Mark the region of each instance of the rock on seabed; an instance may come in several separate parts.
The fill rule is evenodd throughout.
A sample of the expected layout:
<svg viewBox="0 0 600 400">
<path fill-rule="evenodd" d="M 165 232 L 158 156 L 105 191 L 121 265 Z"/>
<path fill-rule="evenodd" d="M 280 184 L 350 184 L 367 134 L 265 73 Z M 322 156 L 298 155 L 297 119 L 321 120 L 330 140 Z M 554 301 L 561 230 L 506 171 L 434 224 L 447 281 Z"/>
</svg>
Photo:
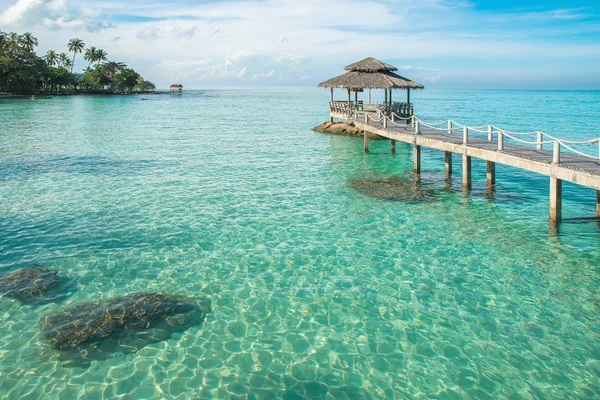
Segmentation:
<svg viewBox="0 0 600 400">
<path fill-rule="evenodd" d="M 99 353 L 109 353 L 123 345 L 139 348 L 158 341 L 168 339 L 171 333 L 184 330 L 194 325 L 202 323 L 211 309 L 207 300 L 199 300 L 180 296 L 146 292 L 139 292 L 103 301 L 78 303 L 41 318 L 41 338 L 57 351 L 75 352 L 92 348 L 99 349 Z M 102 349 L 103 342 L 110 342 L 112 346 Z"/>
<path fill-rule="evenodd" d="M 0 276 L 0 295 L 24 301 L 33 300 L 43 297 L 48 292 L 60 284 L 60 279 L 58 271 L 54 271 L 43 267 L 36 266 L 19 269 L 6 273 Z"/>
<path fill-rule="evenodd" d="M 341 122 L 325 122 L 313 128 L 314 131 L 324 133 L 340 135 L 357 136 L 364 137 L 365 131 L 360 129 L 353 124 L 355 123 Z M 375 134 L 367 133 L 370 139 L 381 139 L 381 137 Z"/>
</svg>

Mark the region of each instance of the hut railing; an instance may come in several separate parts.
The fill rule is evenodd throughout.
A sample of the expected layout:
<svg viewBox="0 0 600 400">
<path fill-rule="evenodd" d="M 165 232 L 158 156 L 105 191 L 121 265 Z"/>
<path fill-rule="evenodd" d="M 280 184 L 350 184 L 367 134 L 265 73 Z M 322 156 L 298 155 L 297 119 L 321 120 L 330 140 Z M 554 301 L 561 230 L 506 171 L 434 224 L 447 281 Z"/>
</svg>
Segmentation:
<svg viewBox="0 0 600 400">
<path fill-rule="evenodd" d="M 345 115 L 350 116 L 354 115 L 355 109 L 356 111 L 356 106 L 354 103 L 350 103 L 338 101 L 331 101 L 329 102 L 330 106 L 330 112 L 333 113 Z"/>
</svg>

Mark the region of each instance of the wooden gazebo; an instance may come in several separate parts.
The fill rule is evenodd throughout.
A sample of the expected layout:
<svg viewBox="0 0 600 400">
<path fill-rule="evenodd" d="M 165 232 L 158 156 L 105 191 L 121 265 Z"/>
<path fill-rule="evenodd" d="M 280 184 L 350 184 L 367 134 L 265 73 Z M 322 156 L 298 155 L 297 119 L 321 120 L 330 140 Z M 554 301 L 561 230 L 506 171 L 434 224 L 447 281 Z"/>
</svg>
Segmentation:
<svg viewBox="0 0 600 400">
<path fill-rule="evenodd" d="M 370 57 L 344 67 L 347 73 L 320 83 L 317 87 L 330 88 L 331 92 L 330 99 L 331 111 L 345 109 L 349 114 L 355 110 L 380 111 L 387 113 L 393 112 L 397 115 L 404 117 L 409 117 L 413 115 L 413 109 L 410 100 L 410 89 L 424 89 L 423 85 L 396 74 L 397 68 L 374 58 Z M 384 89 L 384 104 L 371 104 L 371 89 Z M 392 92 L 395 88 L 406 90 L 406 102 L 392 102 Z M 334 101 L 333 94 L 335 88 L 346 89 L 348 94 L 348 101 Z M 366 104 L 358 99 L 358 93 L 363 91 L 368 88 L 368 100 Z M 352 91 L 354 95 L 354 103 L 351 95 Z"/>
</svg>

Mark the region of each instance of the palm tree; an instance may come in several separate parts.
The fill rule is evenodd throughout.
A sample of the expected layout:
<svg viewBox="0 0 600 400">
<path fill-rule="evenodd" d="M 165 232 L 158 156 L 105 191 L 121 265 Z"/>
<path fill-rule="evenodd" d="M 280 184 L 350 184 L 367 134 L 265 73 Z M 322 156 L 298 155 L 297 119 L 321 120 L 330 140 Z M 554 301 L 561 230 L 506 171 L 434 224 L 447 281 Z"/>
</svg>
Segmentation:
<svg viewBox="0 0 600 400">
<path fill-rule="evenodd" d="M 102 61 L 106 61 L 107 59 L 107 53 L 102 49 L 97 49 L 95 54 L 96 54 L 97 67 Z"/>
<path fill-rule="evenodd" d="M 85 43 L 80 39 L 76 38 L 75 39 L 71 39 L 68 44 L 68 46 L 69 52 L 73 52 L 73 58 L 71 68 L 71 72 L 73 72 L 73 70 L 75 59 L 77 53 L 82 53 L 85 47 Z"/>
<path fill-rule="evenodd" d="M 127 68 L 126 64 L 122 62 L 118 62 L 110 61 L 105 64 L 108 70 L 112 73 L 116 73 L 122 71 Z"/>
<path fill-rule="evenodd" d="M 72 73 L 73 66 L 73 62 L 68 58 L 64 60 L 63 63 L 62 67 L 67 70 L 69 70 L 70 69 Z"/>
<path fill-rule="evenodd" d="M 60 53 L 58 56 L 58 63 L 61 68 L 66 68 L 66 65 L 71 63 L 68 55 L 65 53 Z"/>
<path fill-rule="evenodd" d="M 58 56 L 55 50 L 49 50 L 48 51 L 44 58 L 48 66 L 52 67 L 56 65 L 58 61 Z"/>
<path fill-rule="evenodd" d="M 84 60 L 88 62 L 88 69 L 91 65 L 91 64 L 98 60 L 96 58 L 96 53 L 97 49 L 96 48 L 92 46 L 86 50 L 84 56 Z"/>
<path fill-rule="evenodd" d="M 27 50 L 31 52 L 38 44 L 38 40 L 29 32 L 27 32 L 21 36 L 20 41 L 21 45 Z"/>
</svg>

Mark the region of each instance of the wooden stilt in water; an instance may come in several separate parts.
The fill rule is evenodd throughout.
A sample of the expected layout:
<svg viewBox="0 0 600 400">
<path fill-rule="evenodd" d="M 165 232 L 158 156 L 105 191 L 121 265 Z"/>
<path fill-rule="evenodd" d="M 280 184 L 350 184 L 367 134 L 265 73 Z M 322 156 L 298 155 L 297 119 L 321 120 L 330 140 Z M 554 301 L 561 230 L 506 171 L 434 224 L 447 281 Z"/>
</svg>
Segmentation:
<svg viewBox="0 0 600 400">
<path fill-rule="evenodd" d="M 462 171 L 462 179 L 463 189 L 470 191 L 471 189 L 471 156 L 469 156 L 465 154 L 464 156 L 463 154 Z"/>
<path fill-rule="evenodd" d="M 392 139 L 391 142 L 391 154 L 395 154 L 396 152 L 396 141 Z"/>
<path fill-rule="evenodd" d="M 452 152 L 448 151 L 445 151 L 444 155 L 445 161 L 445 170 L 446 178 L 449 178 L 452 174 Z"/>
<path fill-rule="evenodd" d="M 415 145 L 413 151 L 413 159 L 414 171 L 416 174 L 420 174 L 421 170 L 421 146 L 417 145 Z"/>
<path fill-rule="evenodd" d="M 365 154 L 369 153 L 369 141 L 368 132 L 365 131 L 364 134 L 364 152 Z"/>
<path fill-rule="evenodd" d="M 550 181 L 550 213 L 549 220 L 556 223 L 561 221 L 562 217 L 562 180 L 555 177 L 551 176 Z"/>
<path fill-rule="evenodd" d="M 491 186 L 495 185 L 496 179 L 495 180 L 496 175 L 495 170 L 495 162 L 489 161 L 487 161 L 487 186 Z"/>
<path fill-rule="evenodd" d="M 596 190 L 596 205 L 597 215 L 600 216 L 600 190 Z"/>
</svg>

